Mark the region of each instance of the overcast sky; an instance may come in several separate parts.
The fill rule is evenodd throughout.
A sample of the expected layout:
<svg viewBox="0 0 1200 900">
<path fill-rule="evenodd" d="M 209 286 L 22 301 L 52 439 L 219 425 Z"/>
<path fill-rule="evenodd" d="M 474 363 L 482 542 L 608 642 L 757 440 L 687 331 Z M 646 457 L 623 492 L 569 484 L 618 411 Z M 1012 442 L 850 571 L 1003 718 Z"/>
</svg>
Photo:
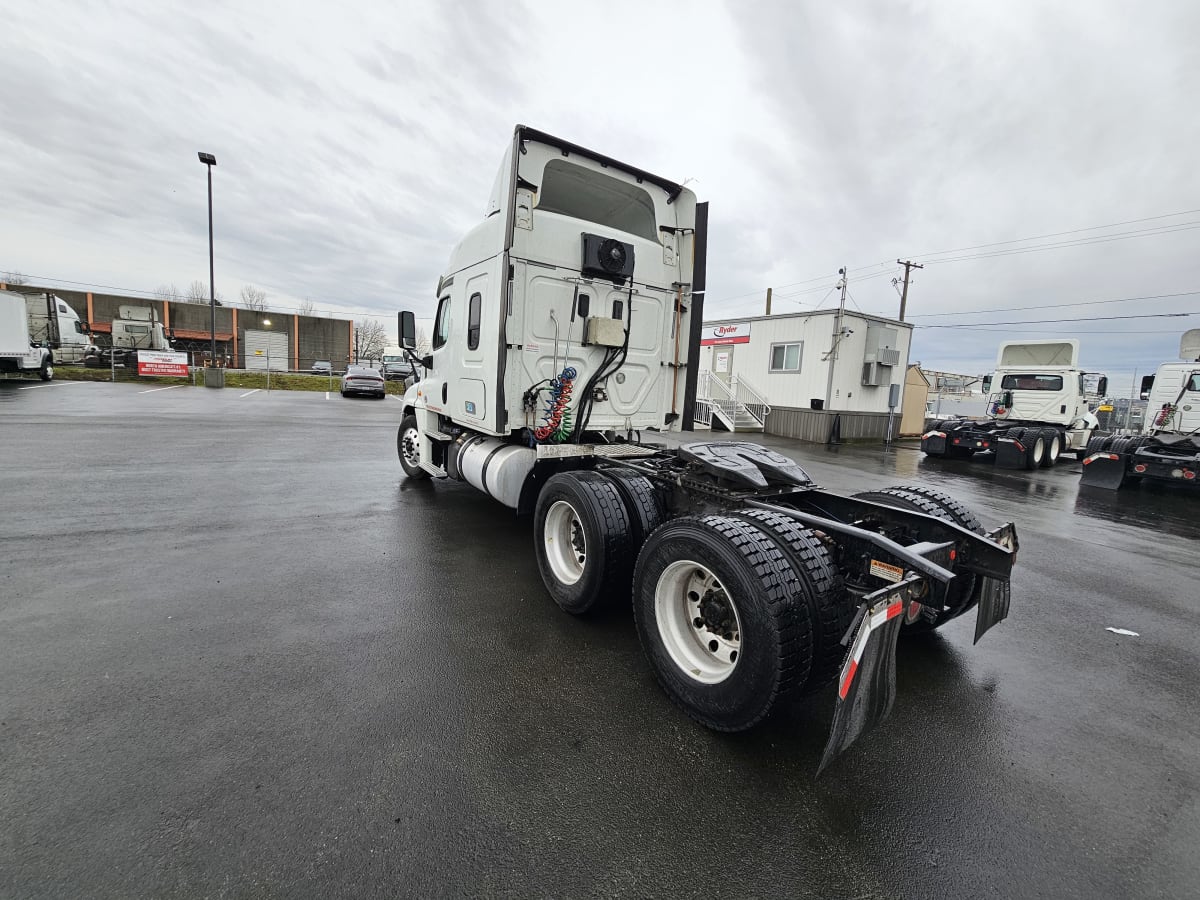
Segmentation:
<svg viewBox="0 0 1200 900">
<path fill-rule="evenodd" d="M 267 290 L 271 306 L 289 308 L 310 297 L 319 309 L 381 316 L 393 330 L 399 307 L 431 316 L 435 284 L 453 243 L 480 217 L 513 125 L 520 121 L 682 182 L 711 204 L 707 318 L 760 314 L 767 286 L 775 287 L 775 313 L 831 305 L 839 266 L 850 266 L 850 307 L 895 316 L 897 257 L 925 263 L 910 289 L 909 320 L 920 326 L 1193 312 L 1194 316 L 975 327 L 917 327 L 912 357 L 930 368 L 971 373 L 989 370 L 1002 338 L 1079 336 L 1085 365 L 1125 379 L 1176 355 L 1180 331 L 1200 325 L 1200 51 L 1200 3 L 1140 2 L 741 3 L 511 2 L 293 4 L 136 2 L 105 5 L 12 0 L 6 6 L 0 73 L 0 271 L 143 291 L 208 278 L 205 176 L 196 151 L 215 153 L 216 281 L 228 299 L 249 282 Z M 1057 307 L 1187 292 L 1185 296 Z"/>
</svg>

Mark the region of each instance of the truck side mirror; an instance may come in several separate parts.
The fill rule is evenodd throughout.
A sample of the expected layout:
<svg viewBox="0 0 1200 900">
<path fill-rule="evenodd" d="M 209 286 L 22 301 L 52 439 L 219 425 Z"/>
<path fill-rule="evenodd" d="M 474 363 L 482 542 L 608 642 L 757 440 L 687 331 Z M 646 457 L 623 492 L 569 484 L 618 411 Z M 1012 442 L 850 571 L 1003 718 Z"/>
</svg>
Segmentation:
<svg viewBox="0 0 1200 900">
<path fill-rule="evenodd" d="M 399 337 L 401 347 L 413 351 L 416 347 L 416 336 L 415 315 L 410 311 L 403 311 L 399 313 Z"/>
<path fill-rule="evenodd" d="M 1155 380 L 1155 375 L 1148 375 L 1142 377 L 1139 394 L 1139 398 L 1143 400 L 1148 400 Z"/>
<path fill-rule="evenodd" d="M 1101 376 L 1098 381 L 1097 390 L 1098 395 L 1102 397 L 1107 397 L 1107 388 L 1108 384 L 1106 376 Z"/>
<path fill-rule="evenodd" d="M 983 376 L 982 383 L 982 392 L 985 394 L 990 393 L 991 388 L 993 379 L 991 375 Z"/>
<path fill-rule="evenodd" d="M 1013 405 L 1013 395 L 1012 391 L 1006 391 L 1002 393 L 1000 405 L 1004 406 L 1011 409 Z"/>
</svg>

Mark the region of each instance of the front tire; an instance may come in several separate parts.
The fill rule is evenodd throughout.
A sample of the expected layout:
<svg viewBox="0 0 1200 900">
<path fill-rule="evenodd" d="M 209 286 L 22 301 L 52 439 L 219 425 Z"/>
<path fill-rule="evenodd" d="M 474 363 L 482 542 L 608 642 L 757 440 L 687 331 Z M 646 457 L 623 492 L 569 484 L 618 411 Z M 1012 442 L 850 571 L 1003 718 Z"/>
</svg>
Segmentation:
<svg viewBox="0 0 1200 900">
<path fill-rule="evenodd" d="M 39 378 L 44 382 L 49 382 L 53 379 L 54 373 L 54 369 L 52 363 L 52 358 L 47 357 L 43 362 L 39 370 Z"/>
<path fill-rule="evenodd" d="M 397 451 L 402 468 L 408 478 L 413 479 L 426 479 L 430 474 L 420 467 L 420 435 L 415 416 L 411 414 L 403 418 L 397 433 Z"/>
<path fill-rule="evenodd" d="M 728 516 L 684 517 L 667 523 L 650 537 L 639 556 L 634 578 L 634 617 L 641 643 L 660 683 L 670 698 L 695 720 L 712 729 L 729 732 L 746 730 L 759 722 L 806 681 L 812 662 L 811 622 L 806 604 L 794 600 L 800 586 L 784 554 L 772 539 L 752 522 Z"/>
<path fill-rule="evenodd" d="M 535 552 L 544 584 L 556 603 L 566 612 L 581 616 L 614 597 L 628 598 L 635 551 L 631 538 L 629 518 L 623 501 L 615 486 L 604 476 L 596 472 L 580 471 L 556 474 L 549 479 L 539 494 L 534 514 Z"/>
</svg>

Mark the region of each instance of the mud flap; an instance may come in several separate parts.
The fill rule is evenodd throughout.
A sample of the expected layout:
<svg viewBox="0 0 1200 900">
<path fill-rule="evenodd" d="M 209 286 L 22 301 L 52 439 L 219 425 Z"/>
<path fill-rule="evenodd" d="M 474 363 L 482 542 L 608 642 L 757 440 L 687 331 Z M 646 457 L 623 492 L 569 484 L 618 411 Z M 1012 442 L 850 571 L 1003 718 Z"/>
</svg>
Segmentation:
<svg viewBox="0 0 1200 900">
<path fill-rule="evenodd" d="M 1011 600 L 1011 585 L 1010 581 L 984 576 L 979 576 L 976 589 L 979 595 L 974 643 L 977 644 L 982 636 L 992 627 L 1005 619 L 1009 611 Z"/>
<path fill-rule="evenodd" d="M 946 454 L 947 442 L 947 438 L 945 434 L 938 432 L 930 432 L 922 437 L 920 449 L 926 454 L 934 456 L 943 456 Z"/>
<path fill-rule="evenodd" d="M 864 600 L 866 610 L 855 630 L 851 648 L 838 679 L 838 696 L 831 730 L 818 771 L 817 776 L 860 736 L 887 718 L 892 708 L 896 692 L 896 647 L 906 608 L 913 588 L 921 580 L 916 577 L 868 595 Z"/>
<path fill-rule="evenodd" d="M 1084 486 L 1115 490 L 1119 490 L 1125 479 L 1127 471 L 1126 459 L 1120 454 L 1104 452 L 1098 452 L 1090 455 L 1083 460 L 1083 472 L 1080 484 Z"/>
<path fill-rule="evenodd" d="M 1009 438 L 1000 438 L 995 441 L 994 450 L 996 459 L 995 463 L 997 467 L 1013 469 L 1025 469 L 1026 463 L 1027 449 L 1016 440 Z"/>
</svg>

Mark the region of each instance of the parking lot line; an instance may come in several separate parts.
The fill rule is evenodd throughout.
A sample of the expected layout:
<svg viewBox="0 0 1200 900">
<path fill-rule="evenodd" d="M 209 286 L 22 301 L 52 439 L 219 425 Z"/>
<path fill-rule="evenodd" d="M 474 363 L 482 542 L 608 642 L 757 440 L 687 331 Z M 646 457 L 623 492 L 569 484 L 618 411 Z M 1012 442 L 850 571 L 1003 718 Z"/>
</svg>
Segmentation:
<svg viewBox="0 0 1200 900">
<path fill-rule="evenodd" d="M 18 390 L 25 390 L 69 385 L 74 384 L 83 384 L 88 382 L 74 382 L 67 381 L 63 382 L 50 382 L 42 384 L 32 385 L 18 388 Z"/>
<path fill-rule="evenodd" d="M 331 392 L 327 391 L 325 393 L 325 399 L 330 399 L 330 393 Z"/>
<path fill-rule="evenodd" d="M 254 389 L 241 395 L 239 395 L 239 399 L 249 396 L 260 391 L 262 389 Z"/>
<path fill-rule="evenodd" d="M 179 384 L 156 388 L 139 391 L 140 394 L 148 393 L 172 389 L 184 386 L 185 385 Z"/>
</svg>

